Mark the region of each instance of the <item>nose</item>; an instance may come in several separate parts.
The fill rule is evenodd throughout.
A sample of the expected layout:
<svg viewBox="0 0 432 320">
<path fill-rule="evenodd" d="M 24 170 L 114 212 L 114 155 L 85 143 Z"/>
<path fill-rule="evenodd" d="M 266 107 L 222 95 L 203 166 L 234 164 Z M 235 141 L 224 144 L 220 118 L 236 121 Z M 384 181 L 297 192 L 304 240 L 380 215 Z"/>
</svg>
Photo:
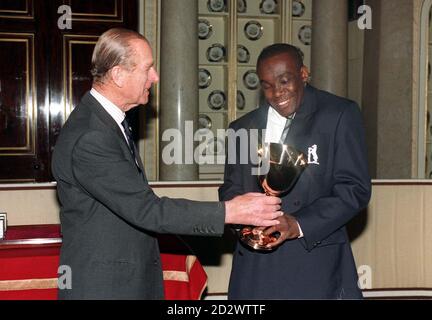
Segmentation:
<svg viewBox="0 0 432 320">
<path fill-rule="evenodd" d="M 282 86 L 278 85 L 277 84 L 274 88 L 274 92 L 273 93 L 276 98 L 280 97 L 280 95 L 281 97 L 283 93 Z"/>
<path fill-rule="evenodd" d="M 155 67 L 151 67 L 150 72 L 149 78 L 153 84 L 154 83 L 160 82 L 159 81 L 159 76 L 157 72 L 154 68 Z"/>
</svg>

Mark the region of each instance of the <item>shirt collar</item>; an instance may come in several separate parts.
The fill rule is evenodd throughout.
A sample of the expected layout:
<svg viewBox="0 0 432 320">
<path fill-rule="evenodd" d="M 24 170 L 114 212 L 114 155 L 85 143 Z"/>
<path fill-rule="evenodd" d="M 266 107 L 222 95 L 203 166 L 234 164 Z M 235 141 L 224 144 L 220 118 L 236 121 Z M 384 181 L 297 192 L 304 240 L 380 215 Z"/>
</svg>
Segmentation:
<svg viewBox="0 0 432 320">
<path fill-rule="evenodd" d="M 284 126 L 287 120 L 287 118 L 281 115 L 270 105 L 269 106 L 268 117 L 273 123 L 280 124 Z M 288 118 L 294 119 L 296 113 L 292 113 Z"/>
<path fill-rule="evenodd" d="M 271 121 L 276 123 L 284 125 L 286 121 L 286 118 L 282 116 L 271 106 L 269 106 L 268 116 Z"/>
<path fill-rule="evenodd" d="M 122 122 L 125 118 L 126 114 L 122 110 L 109 100 L 96 90 L 96 89 L 92 88 L 90 92 L 90 93 L 102 106 L 106 111 L 115 121 L 120 127 Z"/>
</svg>

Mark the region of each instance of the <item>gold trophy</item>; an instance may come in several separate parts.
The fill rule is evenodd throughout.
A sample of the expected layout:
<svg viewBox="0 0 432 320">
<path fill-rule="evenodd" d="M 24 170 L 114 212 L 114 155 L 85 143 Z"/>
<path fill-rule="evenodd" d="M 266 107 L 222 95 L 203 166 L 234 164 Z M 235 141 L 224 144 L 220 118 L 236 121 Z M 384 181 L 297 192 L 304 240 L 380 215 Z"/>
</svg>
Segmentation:
<svg viewBox="0 0 432 320">
<path fill-rule="evenodd" d="M 258 168 L 258 181 L 265 191 L 267 195 L 280 196 L 290 191 L 297 181 L 301 174 L 307 166 L 307 160 L 304 154 L 293 147 L 288 145 L 276 143 L 266 143 L 258 152 L 260 159 L 260 164 Z M 248 246 L 256 250 L 273 250 L 266 246 L 277 240 L 279 234 L 272 234 L 268 236 L 263 234 L 264 229 L 261 227 L 246 226 L 239 230 L 239 237 L 242 242 Z"/>
</svg>

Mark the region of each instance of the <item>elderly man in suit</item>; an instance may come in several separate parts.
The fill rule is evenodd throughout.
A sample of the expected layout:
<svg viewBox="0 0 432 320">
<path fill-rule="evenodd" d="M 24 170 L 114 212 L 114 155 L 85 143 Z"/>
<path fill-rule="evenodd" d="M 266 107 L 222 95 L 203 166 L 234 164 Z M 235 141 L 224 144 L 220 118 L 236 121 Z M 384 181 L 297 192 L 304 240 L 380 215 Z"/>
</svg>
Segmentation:
<svg viewBox="0 0 432 320">
<path fill-rule="evenodd" d="M 92 63 L 93 89 L 85 95 L 69 117 L 63 128 L 55 148 L 52 161 L 52 170 L 57 183 L 58 195 L 61 205 L 60 215 L 63 238 L 60 260 L 60 265 L 68 265 L 72 271 L 72 288 L 59 290 L 59 299 L 163 299 L 163 280 L 159 250 L 155 233 L 168 233 L 217 236 L 223 234 L 224 224 L 241 223 L 265 226 L 270 226 L 280 223 L 274 219 L 281 215 L 279 199 L 252 193 L 224 202 L 198 202 L 182 199 L 160 198 L 154 194 L 147 181 L 142 163 L 130 135 L 129 127 L 125 121 L 125 112 L 138 105 L 147 103 L 151 85 L 159 80 L 153 65 L 152 51 L 146 39 L 136 32 L 123 29 L 110 29 L 100 37 L 93 52 Z"/>
<path fill-rule="evenodd" d="M 279 219 L 281 223 L 266 230 L 263 235 L 280 234 L 279 239 L 269 246 L 273 251 L 255 251 L 238 243 L 234 255 L 229 290 L 229 299 L 316 299 L 361 298 L 362 294 L 357 285 L 358 278 L 354 260 L 345 227 L 346 223 L 368 204 L 371 193 L 371 182 L 368 173 L 364 132 L 360 110 L 354 102 L 317 89 L 307 84 L 308 73 L 297 48 L 287 44 L 273 44 L 262 51 L 257 62 L 257 71 L 265 100 L 258 108 L 232 123 L 230 127 L 235 131 L 247 129 L 266 129 L 263 142 L 283 143 L 295 147 L 306 155 L 308 166 L 292 189 L 286 194 L 281 194 L 283 215 Z M 225 169 L 225 180 L 219 191 L 221 200 L 228 200 L 245 193 L 263 191 L 258 184 L 257 177 L 251 174 L 252 163 L 239 165 L 237 160 L 234 164 L 227 163 Z M 238 148 L 235 155 L 228 155 L 227 159 L 240 157 Z"/>
</svg>

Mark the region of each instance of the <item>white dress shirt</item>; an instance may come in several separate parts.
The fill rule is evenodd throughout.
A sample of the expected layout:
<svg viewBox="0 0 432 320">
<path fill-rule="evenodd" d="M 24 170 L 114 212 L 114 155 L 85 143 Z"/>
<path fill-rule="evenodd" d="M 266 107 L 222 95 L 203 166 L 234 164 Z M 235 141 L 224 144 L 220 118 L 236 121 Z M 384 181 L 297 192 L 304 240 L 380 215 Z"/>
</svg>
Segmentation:
<svg viewBox="0 0 432 320">
<path fill-rule="evenodd" d="M 281 116 L 272 106 L 269 106 L 268 113 L 266 129 L 264 142 L 268 143 L 272 142 L 275 143 L 279 143 L 279 142 L 287 120 L 286 117 Z M 300 226 L 298 222 L 297 223 L 299 228 L 300 234 L 299 238 L 303 237 L 304 235 Z"/>
<path fill-rule="evenodd" d="M 123 127 L 121 123 L 125 119 L 126 115 L 122 110 L 109 100 L 92 87 L 90 93 L 102 106 L 107 112 L 114 120 L 117 124 L 121 130 L 127 143 L 129 144 Z"/>
<path fill-rule="evenodd" d="M 279 143 L 280 139 L 286 123 L 287 118 L 282 116 L 271 106 L 269 106 L 265 137 L 265 142 L 268 143 L 272 142 L 275 143 Z"/>
</svg>

